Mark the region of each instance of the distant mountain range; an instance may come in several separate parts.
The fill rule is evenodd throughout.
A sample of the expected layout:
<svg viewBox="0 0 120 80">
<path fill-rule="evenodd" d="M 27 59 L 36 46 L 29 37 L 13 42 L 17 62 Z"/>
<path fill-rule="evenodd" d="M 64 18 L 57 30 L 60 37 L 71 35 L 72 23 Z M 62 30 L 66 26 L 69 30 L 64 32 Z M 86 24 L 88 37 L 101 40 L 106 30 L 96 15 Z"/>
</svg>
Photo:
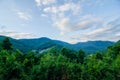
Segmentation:
<svg viewBox="0 0 120 80">
<path fill-rule="evenodd" d="M 10 38 L 10 40 L 12 43 L 14 48 L 16 48 L 23 52 L 27 52 L 33 50 L 37 50 L 39 51 L 54 47 L 55 46 L 60 48 L 65 47 L 69 49 L 79 51 L 77 50 L 82 49 L 88 53 L 92 53 L 98 51 L 104 51 L 108 48 L 107 47 L 112 45 L 116 42 L 106 41 L 93 41 L 81 42 L 74 44 L 72 44 L 65 42 L 57 40 L 54 40 L 44 37 L 40 38 L 32 39 L 16 39 Z M 5 37 L 6 36 L 0 36 L 0 41 L 2 41 Z"/>
</svg>

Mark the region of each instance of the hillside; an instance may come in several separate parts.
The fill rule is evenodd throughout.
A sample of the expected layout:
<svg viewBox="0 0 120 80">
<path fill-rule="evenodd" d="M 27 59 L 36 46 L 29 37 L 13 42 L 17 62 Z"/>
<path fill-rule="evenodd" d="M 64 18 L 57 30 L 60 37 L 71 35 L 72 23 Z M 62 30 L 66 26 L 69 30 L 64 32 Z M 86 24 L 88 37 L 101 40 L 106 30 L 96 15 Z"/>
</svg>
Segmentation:
<svg viewBox="0 0 120 80">
<path fill-rule="evenodd" d="M 24 44 L 19 41 L 20 40 L 14 39 L 9 37 L 10 40 L 12 44 L 14 49 L 18 49 L 23 52 L 27 52 L 31 50 L 33 48 L 31 48 L 27 45 Z M 0 42 L 6 37 L 4 36 L 0 36 Z"/>
<path fill-rule="evenodd" d="M 72 44 L 65 42 L 57 40 L 54 40 L 44 37 L 40 38 L 32 39 L 16 39 L 10 38 L 11 41 L 14 47 L 22 51 L 22 52 L 26 52 L 31 50 L 35 50 L 39 51 L 50 48 L 55 46 L 58 47 L 65 47 L 69 49 L 79 51 L 77 50 L 82 49 L 88 53 L 92 53 L 98 51 L 104 51 L 106 50 L 108 46 L 110 46 L 114 44 L 114 42 L 108 41 L 92 41 L 84 42 L 80 42 L 76 44 Z M 0 41 L 2 41 L 5 37 L 6 36 L 0 36 Z"/>
</svg>

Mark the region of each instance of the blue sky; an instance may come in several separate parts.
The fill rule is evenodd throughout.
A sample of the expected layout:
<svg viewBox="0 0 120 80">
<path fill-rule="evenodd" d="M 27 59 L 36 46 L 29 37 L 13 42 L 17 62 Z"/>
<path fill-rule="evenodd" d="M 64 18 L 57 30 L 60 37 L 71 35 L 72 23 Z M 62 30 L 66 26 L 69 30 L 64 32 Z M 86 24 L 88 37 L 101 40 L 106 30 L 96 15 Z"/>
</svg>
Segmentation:
<svg viewBox="0 0 120 80">
<path fill-rule="evenodd" d="M 12 37 L 17 39 L 22 38 L 31 38 L 48 37 L 54 39 L 65 41 L 71 43 L 93 40 L 105 40 L 116 41 L 120 39 L 120 0 L 0 0 L 0 35 L 4 35 Z"/>
</svg>

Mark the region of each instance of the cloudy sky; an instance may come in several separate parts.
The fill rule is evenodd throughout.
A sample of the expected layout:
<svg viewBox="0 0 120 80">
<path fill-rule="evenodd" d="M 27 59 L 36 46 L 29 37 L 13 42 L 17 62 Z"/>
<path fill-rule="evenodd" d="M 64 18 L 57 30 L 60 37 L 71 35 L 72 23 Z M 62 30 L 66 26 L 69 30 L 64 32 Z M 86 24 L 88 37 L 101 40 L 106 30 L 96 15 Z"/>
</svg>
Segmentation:
<svg viewBox="0 0 120 80">
<path fill-rule="evenodd" d="M 91 40 L 105 40 L 116 41 L 120 39 L 120 0 L 0 0 L 0 35 L 4 35 L 12 37 L 17 39 L 22 38 L 32 38 L 47 37 L 68 42 L 73 43 Z"/>
</svg>

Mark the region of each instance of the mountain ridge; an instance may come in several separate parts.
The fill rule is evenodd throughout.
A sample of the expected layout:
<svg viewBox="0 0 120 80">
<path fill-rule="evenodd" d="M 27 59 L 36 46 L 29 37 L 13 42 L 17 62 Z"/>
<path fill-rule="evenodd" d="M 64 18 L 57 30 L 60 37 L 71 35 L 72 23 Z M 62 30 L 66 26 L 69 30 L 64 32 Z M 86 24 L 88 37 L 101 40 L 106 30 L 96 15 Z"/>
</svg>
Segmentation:
<svg viewBox="0 0 120 80">
<path fill-rule="evenodd" d="M 27 39 L 16 39 L 9 37 L 14 47 L 21 50 L 21 51 L 26 52 L 32 50 L 42 50 L 52 47 L 56 46 L 59 47 L 65 47 L 69 49 L 79 51 L 77 50 L 82 49 L 88 53 L 92 53 L 98 51 L 103 51 L 103 50 L 105 51 L 109 45 L 110 46 L 112 45 L 116 42 L 108 41 L 103 41 L 101 40 L 93 41 L 79 42 L 75 44 L 71 44 L 63 41 L 58 40 L 54 40 L 46 37 L 37 38 Z M 0 36 L 0 41 L 4 39 L 6 36 Z"/>
</svg>

